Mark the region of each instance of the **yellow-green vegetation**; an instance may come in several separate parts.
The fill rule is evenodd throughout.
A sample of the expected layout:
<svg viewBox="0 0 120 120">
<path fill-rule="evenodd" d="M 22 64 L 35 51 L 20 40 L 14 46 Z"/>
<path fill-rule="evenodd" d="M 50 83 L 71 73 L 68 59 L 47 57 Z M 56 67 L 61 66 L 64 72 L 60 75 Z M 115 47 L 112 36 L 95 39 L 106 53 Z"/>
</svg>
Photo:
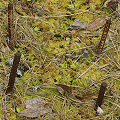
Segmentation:
<svg viewBox="0 0 120 120">
<path fill-rule="evenodd" d="M 72 0 L 17 0 L 13 1 L 14 7 L 14 45 L 12 49 L 8 49 L 8 48 L 3 41 L 8 42 L 7 33 L 7 7 L 10 0 L 2 0 L 0 3 L 0 44 L 1 48 L 0 57 L 0 87 L 1 95 L 0 118 L 3 119 L 15 120 L 16 119 L 31 119 L 21 116 L 19 116 L 19 112 L 25 109 L 24 102 L 26 99 L 37 96 L 40 96 L 48 101 L 49 105 L 52 109 L 54 113 L 49 113 L 45 115 L 38 117 L 41 120 L 53 119 L 54 120 L 72 120 L 70 119 L 79 120 L 84 120 L 88 119 L 93 120 L 99 119 L 100 120 L 103 118 L 100 116 L 96 116 L 96 112 L 94 111 L 94 107 L 96 99 L 86 99 L 82 101 L 79 100 L 69 93 L 65 93 L 65 97 L 58 92 L 56 84 L 64 84 L 73 87 L 73 90 L 76 95 L 81 96 L 85 94 L 96 94 L 99 92 L 100 86 L 102 82 L 106 82 L 107 86 L 102 108 L 104 112 L 104 120 L 120 119 L 120 18 L 113 13 L 110 9 L 103 9 L 101 8 L 103 0 L 88 0 L 76 0 L 73 3 Z M 69 28 L 70 24 L 77 20 L 82 21 L 88 24 L 94 19 L 99 17 L 101 18 L 107 16 L 105 15 L 109 15 L 112 19 L 112 24 L 109 31 L 106 44 L 105 44 L 103 52 L 101 55 L 96 55 L 97 47 L 102 36 L 103 28 L 99 28 L 99 29 L 95 31 L 79 30 L 70 30 Z M 16 51 L 20 51 L 22 54 L 19 66 L 22 73 L 22 77 L 16 77 L 15 82 L 14 90 L 12 96 L 6 96 L 5 92 L 8 83 L 11 66 L 9 65 L 8 58 L 13 58 Z M 33 88 L 38 85 L 37 92 L 33 92 Z M 87 56 L 83 58 L 85 51 L 87 51 Z"/>
</svg>

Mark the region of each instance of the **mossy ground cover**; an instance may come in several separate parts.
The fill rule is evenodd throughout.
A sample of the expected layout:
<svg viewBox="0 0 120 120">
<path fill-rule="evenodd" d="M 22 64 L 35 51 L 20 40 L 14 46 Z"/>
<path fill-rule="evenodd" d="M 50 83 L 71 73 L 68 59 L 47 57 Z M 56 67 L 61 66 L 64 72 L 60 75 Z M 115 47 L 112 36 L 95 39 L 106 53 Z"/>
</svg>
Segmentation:
<svg viewBox="0 0 120 120">
<path fill-rule="evenodd" d="M 67 92 L 64 96 L 59 93 L 55 84 L 64 84 L 73 87 L 74 93 L 79 96 L 86 94 L 96 94 L 99 92 L 100 86 L 102 82 L 106 82 L 107 86 L 102 108 L 104 112 L 104 120 L 120 119 L 120 50 L 120 18 L 113 13 L 110 9 L 102 9 L 101 7 L 102 1 L 100 0 L 95 1 L 91 0 L 88 3 L 84 0 L 78 0 L 74 1 L 66 0 L 35 0 L 31 1 L 23 0 L 19 0 L 13 1 L 14 5 L 14 42 L 15 44 L 11 50 L 8 50 L 6 47 L 5 42 L 8 42 L 7 31 L 8 22 L 7 21 L 7 8 L 9 1 L 7 0 L 2 0 L 0 3 L 0 44 L 1 48 L 0 57 L 0 72 L 1 70 L 0 78 L 1 94 L 0 119 L 8 119 L 12 120 L 16 119 L 34 119 L 19 116 L 19 112 L 25 109 L 25 106 L 23 106 L 24 101 L 29 98 L 39 96 L 47 100 L 50 106 L 53 110 L 53 113 L 49 113 L 42 116 L 38 117 L 38 119 L 51 119 L 60 120 L 64 119 L 68 120 L 72 119 L 77 120 L 82 120 L 89 119 L 93 120 L 98 119 L 103 119 L 101 116 L 96 116 L 96 112 L 94 111 L 94 107 L 96 100 L 96 98 L 82 100 L 82 101 L 76 98 L 71 94 Z M 100 17 L 101 18 L 106 16 L 107 15 L 112 16 L 112 24 L 109 31 L 106 44 L 105 44 L 103 53 L 99 56 L 95 54 L 98 45 L 103 31 L 103 27 L 95 31 L 79 30 L 74 31 L 69 29 L 70 24 L 77 20 L 85 22 L 87 24 L 96 18 Z M 12 96 L 6 96 L 5 91 L 7 87 L 11 67 L 8 62 L 8 58 L 13 58 L 16 51 L 20 51 L 22 54 L 19 66 L 23 76 L 16 77 L 14 90 Z M 33 90 L 37 85 L 37 92 L 33 92 Z M 87 56 L 84 57 L 84 52 L 87 51 Z"/>
</svg>

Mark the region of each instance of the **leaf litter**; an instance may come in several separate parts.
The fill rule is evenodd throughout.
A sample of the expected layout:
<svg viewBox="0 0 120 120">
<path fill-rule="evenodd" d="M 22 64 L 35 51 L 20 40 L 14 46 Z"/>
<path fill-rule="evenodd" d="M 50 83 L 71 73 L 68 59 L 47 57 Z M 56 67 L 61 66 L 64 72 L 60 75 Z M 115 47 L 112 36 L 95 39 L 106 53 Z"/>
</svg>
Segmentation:
<svg viewBox="0 0 120 120">
<path fill-rule="evenodd" d="M 51 113 L 52 111 L 52 110 L 49 106 L 46 100 L 45 100 L 40 97 L 33 97 L 33 98 L 25 100 L 25 103 L 26 109 L 20 112 L 19 113 L 20 116 L 24 116 L 34 118 L 35 117 L 39 117 L 48 113 Z"/>
<path fill-rule="evenodd" d="M 74 22 L 70 24 L 69 28 L 72 29 L 80 29 L 81 30 L 82 29 L 86 29 L 86 23 L 78 20 L 75 20 Z"/>
<path fill-rule="evenodd" d="M 12 57 L 15 51 L 20 50 L 23 54 L 20 65 L 26 69 L 22 71 L 22 76 L 16 78 L 15 89 L 13 96 L 11 96 L 10 101 L 2 101 L 1 114 L 0 118 L 4 118 L 5 114 L 10 113 L 8 116 L 8 119 L 21 119 L 15 113 L 15 108 L 16 106 L 20 107 L 24 100 L 26 98 L 30 102 L 25 102 L 26 106 L 25 112 L 22 106 L 19 110 L 19 116 L 33 117 L 37 117 L 41 119 L 50 119 L 51 110 L 55 110 L 54 111 L 56 115 L 54 119 L 101 119 L 100 117 L 95 115 L 94 104 L 98 94 L 99 86 L 102 81 L 108 83 L 107 91 L 105 94 L 105 98 L 101 109 L 104 111 L 104 118 L 109 119 L 119 119 L 119 90 L 120 86 L 119 79 L 119 71 L 115 64 L 119 65 L 119 49 L 118 51 L 119 43 L 119 18 L 114 15 L 110 10 L 101 10 L 101 1 L 94 2 L 92 1 L 86 2 L 77 0 L 72 2 L 59 0 L 55 1 L 46 1 L 27 1 L 26 2 L 20 1 L 16 1 L 15 4 L 16 11 L 14 24 L 16 29 L 15 34 L 15 41 L 19 47 L 14 47 L 14 50 L 10 51 L 6 50 L 2 50 L 0 58 L 2 62 L 0 63 L 1 71 L 1 82 L 4 88 L 7 83 L 8 73 L 9 73 L 8 58 Z M 99 59 L 95 54 L 96 47 L 99 42 L 103 27 L 106 20 L 106 15 L 113 17 L 112 21 L 115 25 L 112 25 L 109 32 L 110 42 L 105 44 L 104 50 Z M 0 43 L 3 47 L 3 43 L 7 46 L 5 41 L 7 40 L 6 33 L 6 29 L 7 23 L 3 22 L 6 18 L 6 10 L 0 13 L 4 19 L 0 18 L 1 24 L 2 38 L 4 37 L 6 40 Z M 36 88 L 29 94 L 27 94 L 28 89 L 36 85 L 41 87 Z M 5 3 L 2 6 L 6 8 L 8 1 L 1 1 Z M 117 88 L 113 90 L 112 87 L 116 83 Z M 112 89 L 113 94 L 114 95 L 110 95 L 109 91 Z M 74 29 L 76 31 L 74 33 L 68 28 Z M 50 106 L 47 101 L 45 101 L 51 99 Z M 26 68 L 26 63 L 30 68 L 31 69 Z M 35 96 L 41 96 L 41 98 L 36 98 Z M 23 49 L 27 47 L 27 51 Z M 29 100 L 28 98 L 33 97 Z M 68 18 L 68 13 L 70 13 Z M 47 99 L 46 100 L 42 99 L 43 98 Z"/>
</svg>

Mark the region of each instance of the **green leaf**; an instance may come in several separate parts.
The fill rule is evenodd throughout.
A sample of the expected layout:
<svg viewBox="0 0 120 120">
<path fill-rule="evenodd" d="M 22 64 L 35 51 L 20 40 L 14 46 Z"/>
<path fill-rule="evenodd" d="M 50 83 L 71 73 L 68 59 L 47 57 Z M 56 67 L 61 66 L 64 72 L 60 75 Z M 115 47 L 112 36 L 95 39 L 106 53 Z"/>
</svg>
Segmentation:
<svg viewBox="0 0 120 120">
<path fill-rule="evenodd" d="M 22 53 L 21 58 L 24 58 L 24 55 Z"/>
<path fill-rule="evenodd" d="M 39 31 L 41 29 L 39 27 L 35 27 L 34 29 L 35 31 Z"/>
<path fill-rule="evenodd" d="M 16 107 L 16 110 L 19 114 L 20 110 L 21 112 L 20 107 Z"/>
</svg>

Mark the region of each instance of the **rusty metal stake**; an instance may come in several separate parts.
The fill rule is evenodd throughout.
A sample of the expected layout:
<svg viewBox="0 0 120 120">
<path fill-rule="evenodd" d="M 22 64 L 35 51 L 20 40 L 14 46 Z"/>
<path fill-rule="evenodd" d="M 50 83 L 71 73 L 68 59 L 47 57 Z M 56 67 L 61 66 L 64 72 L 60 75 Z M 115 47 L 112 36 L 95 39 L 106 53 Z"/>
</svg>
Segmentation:
<svg viewBox="0 0 120 120">
<path fill-rule="evenodd" d="M 20 61 L 21 53 L 18 51 L 15 55 L 13 63 L 11 70 L 11 71 L 9 79 L 8 88 L 7 86 L 6 94 L 10 93 L 11 92 L 12 92 L 14 85 L 16 74 L 19 62 Z"/>
<path fill-rule="evenodd" d="M 10 3 L 8 5 L 8 29 L 9 43 L 9 44 L 10 49 L 13 45 L 14 32 L 13 29 L 13 5 L 14 4 Z"/>
<path fill-rule="evenodd" d="M 107 20 L 105 25 L 101 39 L 98 47 L 97 53 L 98 55 L 102 52 L 106 39 L 110 26 L 111 22 L 111 19 Z"/>
<path fill-rule="evenodd" d="M 100 108 L 101 106 L 103 99 L 106 87 L 107 87 L 107 85 L 104 81 L 101 85 L 99 93 L 98 98 L 96 102 L 95 108 L 96 112 L 99 105 Z"/>
</svg>

